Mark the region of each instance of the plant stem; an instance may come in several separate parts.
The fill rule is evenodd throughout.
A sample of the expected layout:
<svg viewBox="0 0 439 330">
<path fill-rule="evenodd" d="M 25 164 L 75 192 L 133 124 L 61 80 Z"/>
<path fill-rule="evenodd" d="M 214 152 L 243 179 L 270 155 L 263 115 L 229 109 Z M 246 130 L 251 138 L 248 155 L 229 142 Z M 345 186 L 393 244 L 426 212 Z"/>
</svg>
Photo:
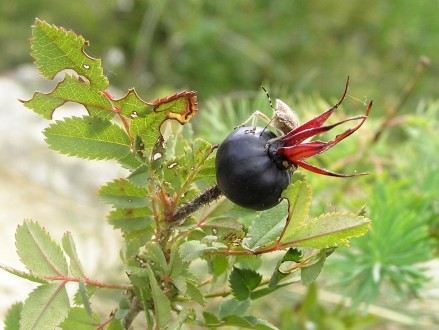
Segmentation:
<svg viewBox="0 0 439 330">
<path fill-rule="evenodd" d="M 222 194 L 217 185 L 216 185 L 206 190 L 204 193 L 203 193 L 195 198 L 191 201 L 184 204 L 174 213 L 173 218 L 173 226 L 179 226 L 183 224 L 189 215 L 193 213 L 205 205 L 217 199 Z"/>
<path fill-rule="evenodd" d="M 137 296 L 134 296 L 130 304 L 129 310 L 125 317 L 123 318 L 122 323 L 122 324 L 125 329 L 129 329 L 136 316 L 137 316 L 139 312 L 143 310 L 143 306 L 140 300 Z"/>
<path fill-rule="evenodd" d="M 406 101 L 414 89 L 414 88 L 425 68 L 429 65 L 430 61 L 428 57 L 421 56 L 415 70 L 415 72 L 412 78 L 405 86 L 399 99 L 397 104 L 391 108 L 388 111 L 385 119 L 379 128 L 376 132 L 373 138 L 373 143 L 376 143 L 380 138 L 385 129 L 388 127 L 392 120 L 403 105 Z"/>
<path fill-rule="evenodd" d="M 126 290 L 131 290 L 133 289 L 132 285 L 126 284 L 114 284 L 101 282 L 94 280 L 93 280 L 86 278 L 83 279 L 79 277 L 72 277 L 60 275 L 61 276 L 47 276 L 41 277 L 44 279 L 50 281 L 55 281 L 76 282 L 80 282 L 82 279 L 88 285 L 97 286 L 95 287 L 111 289 Z"/>
</svg>

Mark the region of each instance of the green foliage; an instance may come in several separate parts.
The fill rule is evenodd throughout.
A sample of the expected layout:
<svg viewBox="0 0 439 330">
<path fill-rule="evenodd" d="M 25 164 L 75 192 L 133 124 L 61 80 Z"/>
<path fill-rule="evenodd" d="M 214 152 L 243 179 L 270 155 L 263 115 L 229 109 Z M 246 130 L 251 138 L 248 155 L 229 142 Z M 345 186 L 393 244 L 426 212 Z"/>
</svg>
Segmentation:
<svg viewBox="0 0 439 330">
<path fill-rule="evenodd" d="M 93 59 L 84 52 L 84 38 L 38 20 L 33 28 L 32 54 L 43 76 L 52 80 L 60 71 L 73 70 L 49 94 L 37 93 L 25 105 L 48 120 L 66 100 L 81 104 L 88 110 L 89 116 L 66 118 L 51 124 L 44 132 L 48 146 L 64 154 L 86 159 L 115 160 L 130 171 L 128 178 L 118 178 L 102 186 L 99 191 L 100 200 L 113 206 L 106 220 L 122 233 L 125 242 L 121 254 L 121 274 L 127 274 L 127 283 L 112 284 L 89 279 L 81 263 L 71 233 L 65 233 L 59 246 L 37 222 L 27 221 L 17 228 L 16 237 L 17 252 L 28 273 L 1 266 L 16 275 L 42 283 L 24 302 L 19 321 L 22 328 L 50 329 L 55 327 L 84 329 L 106 326 L 110 329 L 128 328 L 142 309 L 145 328 L 178 328 L 186 324 L 210 328 L 232 326 L 251 329 L 277 329 L 274 325 L 253 316 L 250 308 L 254 302 L 294 283 L 309 285 L 314 282 L 335 247 L 347 246 L 351 239 L 366 234 L 370 225 L 370 219 L 348 212 L 333 212 L 309 216 L 312 203 L 311 185 L 300 175 L 295 174 L 292 182 L 282 195 L 283 201 L 278 207 L 258 213 L 243 210 L 226 199 L 214 185 L 215 169 L 214 146 L 204 139 L 194 138 L 190 125 L 183 126 L 197 113 L 196 92 L 182 92 L 150 102 L 142 101 L 132 88 L 122 99 L 115 99 L 111 94 L 99 60 Z M 115 311 L 102 317 L 92 309 L 95 291 L 104 289 L 124 291 L 124 295 L 112 294 L 119 301 Z M 64 285 L 70 282 L 78 283 L 72 307 Z M 270 252 L 288 250 L 274 257 L 274 267 L 264 265 Z M 210 298 L 221 298 L 218 311 L 211 311 Z"/>
</svg>

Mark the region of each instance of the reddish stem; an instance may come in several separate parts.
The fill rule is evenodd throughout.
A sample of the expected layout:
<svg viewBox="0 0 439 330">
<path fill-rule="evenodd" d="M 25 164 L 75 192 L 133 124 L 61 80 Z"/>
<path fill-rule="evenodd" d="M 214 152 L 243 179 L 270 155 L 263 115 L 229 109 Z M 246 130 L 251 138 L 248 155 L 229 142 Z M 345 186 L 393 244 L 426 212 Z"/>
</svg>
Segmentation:
<svg viewBox="0 0 439 330">
<path fill-rule="evenodd" d="M 74 277 L 61 275 L 59 276 L 43 276 L 42 278 L 49 281 L 54 281 L 75 282 L 79 282 L 82 280 L 88 285 L 96 286 L 96 287 L 112 289 L 127 290 L 132 290 L 132 285 L 126 284 L 114 284 L 101 282 L 87 278 Z"/>
</svg>

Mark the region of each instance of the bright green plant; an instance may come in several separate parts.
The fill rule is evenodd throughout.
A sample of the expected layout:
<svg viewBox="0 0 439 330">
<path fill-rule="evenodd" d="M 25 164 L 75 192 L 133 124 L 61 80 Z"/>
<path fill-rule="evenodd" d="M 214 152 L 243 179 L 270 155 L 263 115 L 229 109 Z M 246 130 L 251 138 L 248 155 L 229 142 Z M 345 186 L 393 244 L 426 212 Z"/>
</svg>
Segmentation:
<svg viewBox="0 0 439 330">
<path fill-rule="evenodd" d="M 109 224 L 121 231 L 125 242 L 120 254 L 127 280 L 122 283 L 111 283 L 89 278 L 82 266 L 72 236 L 67 231 L 60 242 L 55 242 L 46 230 L 34 221 L 26 220 L 16 231 L 17 252 L 27 272 L 0 265 L 6 271 L 39 284 L 24 302 L 12 305 L 5 322 L 5 329 L 52 329 L 57 326 L 63 329 L 116 329 L 129 328 L 139 312 L 143 311 L 145 327 L 157 329 L 177 329 L 186 324 L 208 328 L 231 326 L 253 329 L 276 329 L 274 325 L 250 315 L 248 310 L 252 302 L 288 285 L 300 281 L 305 285 L 312 283 L 319 274 L 328 256 L 339 246 L 347 246 L 350 238 L 366 234 L 371 222 L 363 216 L 347 212 L 326 213 L 314 218 L 309 218 L 312 191 L 310 185 L 300 175 L 294 175 L 291 183 L 282 195 L 284 201 L 275 208 L 257 213 L 241 209 L 223 197 L 215 184 L 215 147 L 201 137 L 194 140 L 190 126 L 173 125 L 169 119 L 185 125 L 198 110 L 195 92 L 183 92 L 151 102 L 144 102 L 132 88 L 123 98 L 115 99 L 108 90 L 109 83 L 103 72 L 100 60 L 87 56 L 83 47 L 89 44 L 80 36 L 37 19 L 33 27 L 32 54 L 41 73 L 46 79 L 53 79 L 60 71 L 69 70 L 50 93 L 36 92 L 24 105 L 50 121 L 54 112 L 67 101 L 83 104 L 89 116 L 67 118 L 51 123 L 44 131 L 49 147 L 61 153 L 86 159 L 115 160 L 130 171 L 129 177 L 116 179 L 99 189 L 100 199 L 114 206 L 107 218 Z M 110 290 L 119 301 L 119 305 L 105 315 L 99 315 L 92 310 L 90 301 L 98 290 Z M 261 268 L 266 253 L 278 251 L 274 268 L 267 270 Z M 67 283 L 77 283 L 77 294 L 70 300 L 65 287 Z M 208 302 L 213 298 L 220 303 L 218 308 Z"/>
</svg>

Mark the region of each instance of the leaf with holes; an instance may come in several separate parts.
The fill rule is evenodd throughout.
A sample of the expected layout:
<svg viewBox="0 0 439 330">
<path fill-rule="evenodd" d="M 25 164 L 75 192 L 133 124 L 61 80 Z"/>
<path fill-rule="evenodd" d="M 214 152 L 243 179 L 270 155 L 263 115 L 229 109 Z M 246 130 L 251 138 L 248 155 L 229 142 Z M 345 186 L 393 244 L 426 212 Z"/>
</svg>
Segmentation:
<svg viewBox="0 0 439 330">
<path fill-rule="evenodd" d="M 64 120 L 55 122 L 43 131 L 47 141 L 51 149 L 61 152 L 60 153 L 87 159 L 97 159 L 101 160 L 112 159 L 121 159 L 130 153 L 130 140 L 123 129 L 107 120 L 96 117 L 83 116 L 85 117 L 77 117 L 67 118 Z"/>
<path fill-rule="evenodd" d="M 189 121 L 198 111 L 196 91 L 186 91 L 167 97 L 155 100 L 152 103 L 141 100 L 135 91 L 131 89 L 126 96 L 118 100 L 114 100 L 116 106 L 119 110 L 121 115 L 130 119 L 130 134 L 133 138 L 139 136 L 144 147 L 147 148 L 153 147 L 161 137 L 160 128 L 163 122 L 169 119 L 177 120 L 182 126 Z"/>
<path fill-rule="evenodd" d="M 112 106 L 108 98 L 104 96 L 104 94 L 94 89 L 88 84 L 80 80 L 76 77 L 66 74 L 64 80 L 58 83 L 56 87 L 49 93 L 35 92 L 30 100 L 26 101 L 22 101 L 25 106 L 47 119 L 51 119 L 55 110 L 67 102 L 74 102 L 83 105 L 91 116 L 97 116 L 106 119 L 110 119 L 114 117 L 114 112 L 112 112 Z"/>
<path fill-rule="evenodd" d="M 32 49 L 31 55 L 35 59 L 35 63 L 42 75 L 48 79 L 53 79 L 58 72 L 67 69 L 72 69 L 77 72 L 80 76 L 85 77 L 96 90 L 105 90 L 108 86 L 108 80 L 103 74 L 103 70 L 101 66 L 101 60 L 93 58 L 85 53 L 84 48 L 88 43 L 83 37 L 74 33 L 47 23 L 38 19 L 37 18 L 32 29 L 31 49 Z"/>
<path fill-rule="evenodd" d="M 68 276 L 68 269 L 67 262 L 59 245 L 53 241 L 49 235 L 40 225 L 35 222 L 29 221 L 24 221 L 23 225 L 18 226 L 15 234 L 17 252 L 22 262 L 28 270 L 35 274 L 43 277 L 48 276 Z"/>
</svg>

